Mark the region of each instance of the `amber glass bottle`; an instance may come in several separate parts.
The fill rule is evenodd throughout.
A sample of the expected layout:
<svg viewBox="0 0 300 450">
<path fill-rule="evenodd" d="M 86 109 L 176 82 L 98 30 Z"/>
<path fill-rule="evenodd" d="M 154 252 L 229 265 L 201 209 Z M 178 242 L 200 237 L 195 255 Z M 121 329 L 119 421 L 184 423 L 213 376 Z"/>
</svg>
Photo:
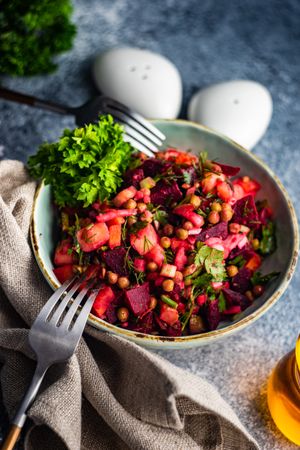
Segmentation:
<svg viewBox="0 0 300 450">
<path fill-rule="evenodd" d="M 274 369 L 270 377 L 268 384 L 268 403 L 271 415 L 275 423 L 281 432 L 291 441 L 300 446 L 300 335 L 296 344 L 296 349 L 283 357 Z"/>
</svg>

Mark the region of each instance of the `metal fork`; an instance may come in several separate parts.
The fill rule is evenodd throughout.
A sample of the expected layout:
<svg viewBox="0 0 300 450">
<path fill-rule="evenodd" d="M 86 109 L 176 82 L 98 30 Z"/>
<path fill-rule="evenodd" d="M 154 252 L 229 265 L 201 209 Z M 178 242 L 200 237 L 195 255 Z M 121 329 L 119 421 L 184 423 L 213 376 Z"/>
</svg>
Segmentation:
<svg viewBox="0 0 300 450">
<path fill-rule="evenodd" d="M 71 107 L 50 102 L 4 88 L 0 87 L 0 97 L 9 100 L 52 111 L 56 113 L 75 116 L 76 125 L 80 126 L 97 121 L 99 114 L 111 114 L 117 122 L 123 125 L 124 129 L 124 140 L 131 143 L 133 147 L 150 157 L 154 156 L 158 149 L 162 144 L 166 137 L 156 127 L 146 120 L 139 114 L 133 111 L 124 105 L 110 98 L 103 96 L 98 96 L 93 98 L 83 105 L 79 107 Z"/>
<path fill-rule="evenodd" d="M 67 281 L 58 289 L 54 293 L 43 307 L 34 322 L 29 332 L 29 343 L 36 355 L 37 363 L 34 375 L 30 385 L 26 393 L 12 422 L 10 430 L 1 450 L 12 450 L 18 438 L 26 419 L 26 413 L 33 402 L 37 394 L 46 372 L 51 365 L 68 360 L 73 354 L 82 335 L 89 314 L 93 303 L 98 292 L 98 289 L 93 289 L 93 281 L 88 281 L 84 288 L 82 285 L 84 277 L 76 277 Z M 80 305 L 82 306 L 80 311 L 77 316 L 77 310 Z"/>
</svg>

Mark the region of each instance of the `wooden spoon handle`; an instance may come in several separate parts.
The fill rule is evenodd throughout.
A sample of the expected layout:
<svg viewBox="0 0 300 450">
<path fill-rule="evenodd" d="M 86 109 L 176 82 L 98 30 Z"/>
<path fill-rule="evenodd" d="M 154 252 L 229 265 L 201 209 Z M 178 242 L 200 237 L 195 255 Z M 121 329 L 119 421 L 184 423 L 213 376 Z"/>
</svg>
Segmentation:
<svg viewBox="0 0 300 450">
<path fill-rule="evenodd" d="M 11 425 L 9 432 L 3 444 L 2 445 L 1 450 L 13 450 L 14 447 L 19 437 L 22 428 L 16 425 Z"/>
</svg>

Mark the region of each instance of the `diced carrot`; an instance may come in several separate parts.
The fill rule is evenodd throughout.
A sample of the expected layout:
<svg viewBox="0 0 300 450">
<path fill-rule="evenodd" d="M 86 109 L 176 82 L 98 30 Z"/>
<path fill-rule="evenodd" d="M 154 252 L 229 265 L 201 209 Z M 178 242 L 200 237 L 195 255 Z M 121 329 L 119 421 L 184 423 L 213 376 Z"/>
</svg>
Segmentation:
<svg viewBox="0 0 300 450">
<path fill-rule="evenodd" d="M 92 312 L 99 317 L 102 317 L 105 313 L 110 303 L 115 299 L 115 295 L 111 288 L 109 286 L 105 286 L 99 291 L 95 300 L 92 308 Z"/>
<path fill-rule="evenodd" d="M 160 319 L 167 323 L 167 324 L 171 326 L 176 322 L 178 321 L 179 315 L 177 309 L 171 307 L 165 304 L 163 304 L 161 305 L 160 314 Z"/>
<path fill-rule="evenodd" d="M 108 246 L 109 244 L 110 249 L 112 249 L 116 247 L 121 245 L 121 225 L 119 224 L 115 225 L 111 225 L 108 229 L 109 229 L 109 241 Z"/>
<path fill-rule="evenodd" d="M 245 267 L 253 271 L 255 271 L 260 267 L 261 263 L 261 257 L 256 253 L 254 253 L 252 257 L 249 259 L 245 265 Z"/>
<path fill-rule="evenodd" d="M 125 219 L 122 217 L 117 217 L 107 222 L 108 227 L 109 226 L 114 225 L 120 225 L 118 224 L 122 225 L 124 222 L 125 224 Z"/>
</svg>

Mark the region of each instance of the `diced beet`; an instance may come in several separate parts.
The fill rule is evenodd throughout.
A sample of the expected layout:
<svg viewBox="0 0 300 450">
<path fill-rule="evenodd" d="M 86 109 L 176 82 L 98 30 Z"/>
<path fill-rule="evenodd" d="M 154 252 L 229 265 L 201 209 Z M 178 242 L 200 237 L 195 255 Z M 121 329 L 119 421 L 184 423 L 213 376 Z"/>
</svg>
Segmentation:
<svg viewBox="0 0 300 450">
<path fill-rule="evenodd" d="M 249 258 L 253 255 L 254 251 L 251 246 L 249 242 L 242 248 L 236 247 L 232 250 L 231 251 L 228 257 L 229 260 L 231 260 L 238 256 L 242 256 L 245 260 L 251 259 Z"/>
<path fill-rule="evenodd" d="M 170 298 L 178 303 L 180 302 L 181 296 L 182 287 L 177 283 L 174 286 L 173 291 L 169 292 L 168 295 Z"/>
<path fill-rule="evenodd" d="M 175 227 L 177 227 L 181 225 L 182 219 L 181 217 L 177 215 L 172 213 L 173 212 L 169 212 L 168 217 L 168 223 L 174 226 Z"/>
<path fill-rule="evenodd" d="M 222 239 L 223 240 L 227 238 L 228 234 L 228 223 L 226 222 L 221 222 L 211 227 L 201 231 L 201 232 L 197 237 L 197 241 L 199 241 L 203 242 L 212 237 L 217 237 Z"/>
<path fill-rule="evenodd" d="M 168 324 L 162 320 L 161 319 L 157 314 L 154 314 L 154 319 L 158 326 L 160 330 L 164 331 L 165 333 L 168 327 Z"/>
<path fill-rule="evenodd" d="M 144 172 L 144 176 L 148 176 L 153 177 L 156 175 L 160 174 L 165 168 L 165 164 L 162 160 L 154 158 L 150 158 L 145 161 L 144 162 L 141 167 L 142 168 Z"/>
<path fill-rule="evenodd" d="M 187 178 L 190 178 L 190 183 L 188 184 L 192 185 L 196 179 L 197 177 L 196 171 L 193 165 L 190 166 L 184 167 L 174 167 L 174 171 L 176 174 L 177 175 L 184 177 L 185 175 L 189 177 Z"/>
<path fill-rule="evenodd" d="M 204 306 L 204 312 L 208 327 L 209 330 L 213 330 L 216 329 L 220 321 L 220 315 L 219 308 L 218 304 L 220 300 L 216 299 L 215 300 L 211 300 L 207 302 Z"/>
<path fill-rule="evenodd" d="M 271 217 L 272 216 L 272 212 L 269 207 L 263 207 L 258 213 L 259 217 L 259 221 L 260 221 L 262 225 L 266 225 L 268 221 Z"/>
<path fill-rule="evenodd" d="M 251 303 L 251 302 L 246 296 L 239 292 L 234 291 L 230 289 L 223 289 L 222 291 L 225 297 L 226 301 L 227 309 L 228 309 L 234 306 L 240 306 L 242 310 L 246 309 Z"/>
<path fill-rule="evenodd" d="M 106 320 L 110 323 L 114 323 L 118 321 L 117 314 L 117 310 L 121 305 L 122 307 L 123 302 L 122 295 L 123 297 L 123 292 L 118 291 L 117 295 L 115 290 L 114 292 L 116 296 L 116 297 L 109 305 L 107 309 L 105 314 L 106 316 Z"/>
<path fill-rule="evenodd" d="M 135 328 L 134 329 L 135 331 L 143 333 L 148 334 L 155 330 L 156 327 L 155 327 L 153 315 L 153 311 L 149 311 L 149 312 L 142 316 L 138 321 Z"/>
<path fill-rule="evenodd" d="M 237 175 L 237 174 L 240 170 L 240 168 L 238 167 L 233 166 L 224 164 L 217 163 L 220 167 L 224 175 L 229 176 L 229 177 Z"/>
<path fill-rule="evenodd" d="M 140 167 L 126 171 L 124 178 L 126 186 L 134 186 L 135 188 L 139 188 L 139 183 L 145 176 L 143 169 Z"/>
<path fill-rule="evenodd" d="M 122 276 L 126 276 L 128 273 L 125 263 L 126 249 L 123 247 L 117 247 L 112 250 L 108 250 L 108 251 L 102 253 L 102 258 L 103 260 L 109 268 L 110 270 L 117 274 Z"/>
<path fill-rule="evenodd" d="M 232 315 L 240 313 L 242 311 L 241 306 L 237 305 L 235 305 L 223 311 L 222 310 L 222 314 L 226 316 L 227 315 Z"/>
<path fill-rule="evenodd" d="M 243 293 L 250 289 L 251 287 L 251 282 L 250 280 L 252 276 L 253 272 L 249 269 L 245 267 L 244 267 L 239 270 L 239 272 L 232 278 L 231 283 L 231 285 L 233 290 L 238 292 Z"/>
<path fill-rule="evenodd" d="M 171 325 L 169 325 L 158 316 L 154 313 L 154 319 L 159 329 L 163 332 L 160 334 L 166 335 L 172 337 L 180 336 L 182 333 L 182 327 L 180 321 L 178 320 Z"/>
<path fill-rule="evenodd" d="M 168 182 L 164 180 L 160 180 L 152 190 L 151 188 L 151 202 L 156 205 L 164 205 L 168 204 L 173 201 L 178 201 L 182 198 L 182 194 L 176 181 Z"/>
<path fill-rule="evenodd" d="M 259 219 L 258 214 L 254 200 L 254 198 L 251 194 L 247 196 L 242 198 L 238 200 L 233 206 L 234 213 L 233 218 L 233 222 L 242 224 L 252 228 L 257 228 L 257 225 L 259 225 Z"/>
<path fill-rule="evenodd" d="M 149 307 L 150 297 L 149 288 L 149 284 L 150 283 L 146 282 L 141 285 L 139 285 L 125 292 L 125 296 L 126 302 L 131 310 L 135 316 L 139 316 L 145 312 Z"/>
<path fill-rule="evenodd" d="M 73 269 L 73 265 L 71 264 L 67 264 L 69 265 L 64 265 L 53 269 L 53 271 L 56 277 L 59 281 L 62 284 L 69 279 L 71 279 L 72 278 L 74 274 Z"/>
<path fill-rule="evenodd" d="M 171 326 L 167 326 L 166 331 L 166 335 L 172 337 L 174 337 L 181 336 L 182 332 L 182 326 L 180 321 L 178 320 Z"/>
</svg>

